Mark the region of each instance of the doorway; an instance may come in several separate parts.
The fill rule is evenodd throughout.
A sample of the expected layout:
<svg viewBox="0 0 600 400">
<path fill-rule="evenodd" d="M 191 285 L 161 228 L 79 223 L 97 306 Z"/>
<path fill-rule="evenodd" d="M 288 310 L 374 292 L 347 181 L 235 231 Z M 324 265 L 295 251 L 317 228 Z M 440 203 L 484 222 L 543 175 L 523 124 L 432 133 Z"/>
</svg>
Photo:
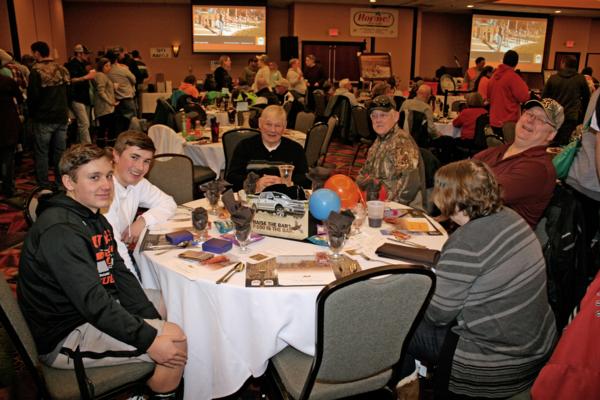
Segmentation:
<svg viewBox="0 0 600 400">
<path fill-rule="evenodd" d="M 328 78 L 334 82 L 347 78 L 353 81 L 358 81 L 360 77 L 359 65 L 357 53 L 364 51 L 365 46 L 365 42 L 334 42 L 312 41 L 302 41 L 302 65 L 304 68 L 304 58 L 310 54 L 314 54 L 326 73 Z"/>
<path fill-rule="evenodd" d="M 559 70 L 562 62 L 566 57 L 571 56 L 575 57 L 575 58 L 577 62 L 577 66 L 576 70 L 579 71 L 580 59 L 580 53 L 578 52 L 556 52 L 555 54 L 554 67 L 555 70 Z"/>
</svg>

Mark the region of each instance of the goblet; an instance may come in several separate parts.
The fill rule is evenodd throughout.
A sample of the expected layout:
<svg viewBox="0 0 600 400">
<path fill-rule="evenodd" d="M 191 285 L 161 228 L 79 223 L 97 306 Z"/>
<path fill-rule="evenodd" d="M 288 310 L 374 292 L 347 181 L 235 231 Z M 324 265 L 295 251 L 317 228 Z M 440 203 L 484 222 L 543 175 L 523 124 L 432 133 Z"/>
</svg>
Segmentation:
<svg viewBox="0 0 600 400">
<path fill-rule="evenodd" d="M 208 214 L 206 209 L 202 207 L 197 207 L 192 212 L 192 223 L 195 230 L 199 235 L 198 239 L 198 243 L 201 243 L 207 240 L 207 234 L 206 229 L 208 222 Z"/>
<path fill-rule="evenodd" d="M 250 241 L 251 229 L 252 225 L 251 223 L 246 226 L 236 226 L 234 235 L 239 245 L 239 250 L 242 254 L 248 252 L 248 245 Z"/>
<path fill-rule="evenodd" d="M 220 198 L 220 194 L 218 191 L 208 190 L 204 193 L 208 201 L 211 208 L 210 213 L 212 215 L 218 215 L 218 211 L 217 206 Z"/>
<path fill-rule="evenodd" d="M 352 228 L 351 235 L 361 234 L 361 228 L 367 215 L 367 211 L 362 203 L 358 202 L 351 210 L 355 218 L 352 224 Z"/>
<path fill-rule="evenodd" d="M 337 232 L 328 231 L 328 244 L 330 249 L 332 253 L 331 257 L 334 259 L 338 259 L 341 257 L 340 255 L 346 240 L 346 234 Z"/>
</svg>

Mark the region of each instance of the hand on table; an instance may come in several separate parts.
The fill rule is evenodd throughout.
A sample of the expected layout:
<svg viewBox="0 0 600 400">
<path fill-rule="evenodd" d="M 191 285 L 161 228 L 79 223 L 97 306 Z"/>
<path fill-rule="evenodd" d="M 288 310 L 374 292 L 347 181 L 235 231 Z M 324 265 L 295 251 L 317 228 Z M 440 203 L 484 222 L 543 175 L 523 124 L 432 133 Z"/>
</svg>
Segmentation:
<svg viewBox="0 0 600 400">
<path fill-rule="evenodd" d="M 281 184 L 282 182 L 280 177 L 271 175 L 265 175 L 258 179 L 256 186 L 257 190 L 257 192 L 260 192 L 265 188 L 269 186 L 277 184 Z"/>
<path fill-rule="evenodd" d="M 156 337 L 150 346 L 147 351 L 148 355 L 158 364 L 172 368 L 185 366 L 187 359 L 187 353 L 176 346 L 175 343 L 180 342 L 184 342 L 188 339 L 184 336 L 161 335 Z"/>
<path fill-rule="evenodd" d="M 137 242 L 138 239 L 145 227 L 146 226 L 144 218 L 141 216 L 121 233 L 121 238 L 124 243 L 129 244 Z"/>
</svg>

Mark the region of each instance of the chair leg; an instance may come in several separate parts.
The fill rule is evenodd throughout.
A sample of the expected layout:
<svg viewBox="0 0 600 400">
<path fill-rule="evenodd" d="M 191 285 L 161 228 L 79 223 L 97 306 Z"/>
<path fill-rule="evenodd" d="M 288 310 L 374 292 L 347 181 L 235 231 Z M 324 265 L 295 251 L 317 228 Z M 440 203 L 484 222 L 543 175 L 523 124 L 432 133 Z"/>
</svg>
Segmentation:
<svg viewBox="0 0 600 400">
<path fill-rule="evenodd" d="M 352 160 L 350 167 L 351 168 L 353 167 L 360 151 L 360 149 L 362 145 L 363 144 L 359 142 L 357 145 L 357 147 Z"/>
</svg>

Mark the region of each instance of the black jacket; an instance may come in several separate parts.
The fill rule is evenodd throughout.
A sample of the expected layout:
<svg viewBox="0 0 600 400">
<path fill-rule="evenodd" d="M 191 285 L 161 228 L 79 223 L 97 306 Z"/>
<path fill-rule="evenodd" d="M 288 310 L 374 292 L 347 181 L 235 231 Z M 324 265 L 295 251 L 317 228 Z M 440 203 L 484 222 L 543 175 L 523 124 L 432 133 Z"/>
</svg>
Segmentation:
<svg viewBox="0 0 600 400">
<path fill-rule="evenodd" d="M 87 105 L 91 105 L 90 92 L 90 80 L 86 80 L 74 83 L 71 83 L 69 93 L 69 100 Z M 88 72 L 86 68 L 87 63 L 80 61 L 75 57 L 65 64 L 65 66 L 69 72 L 71 78 L 79 78 L 85 76 Z"/>
<path fill-rule="evenodd" d="M 47 354 L 54 350 L 58 343 L 79 325 L 89 322 L 100 330 L 119 340 L 135 347 L 143 353 L 151 345 L 157 334 L 156 330 L 145 322 L 144 318 L 160 318 L 159 314 L 147 298 L 137 280 L 125 266 L 119 255 L 110 224 L 99 212 L 93 213 L 86 207 L 63 194 L 59 194 L 48 201 L 47 206 L 28 233 L 21 255 L 17 293 L 19 304 L 34 338 L 39 354 Z"/>
<path fill-rule="evenodd" d="M 227 70 L 221 66 L 220 66 L 215 69 L 214 73 L 214 77 L 216 82 L 216 90 L 221 91 L 223 87 L 227 88 L 231 91 L 233 88 L 232 79 Z"/>
<path fill-rule="evenodd" d="M 588 86 L 584 76 L 580 74 L 574 69 L 562 69 L 556 74 L 550 77 L 544 88 L 542 96 L 544 98 L 548 97 L 554 99 L 563 106 L 565 114 L 565 120 L 573 120 L 579 123 L 583 122 L 583 118 L 590 98 L 590 94 Z"/>
<path fill-rule="evenodd" d="M 68 117 L 67 89 L 70 79 L 67 69 L 51 60 L 47 59 L 33 64 L 29 80 L 29 84 L 27 92 L 27 101 L 29 113 L 33 122 L 50 123 L 67 123 Z"/>
</svg>

